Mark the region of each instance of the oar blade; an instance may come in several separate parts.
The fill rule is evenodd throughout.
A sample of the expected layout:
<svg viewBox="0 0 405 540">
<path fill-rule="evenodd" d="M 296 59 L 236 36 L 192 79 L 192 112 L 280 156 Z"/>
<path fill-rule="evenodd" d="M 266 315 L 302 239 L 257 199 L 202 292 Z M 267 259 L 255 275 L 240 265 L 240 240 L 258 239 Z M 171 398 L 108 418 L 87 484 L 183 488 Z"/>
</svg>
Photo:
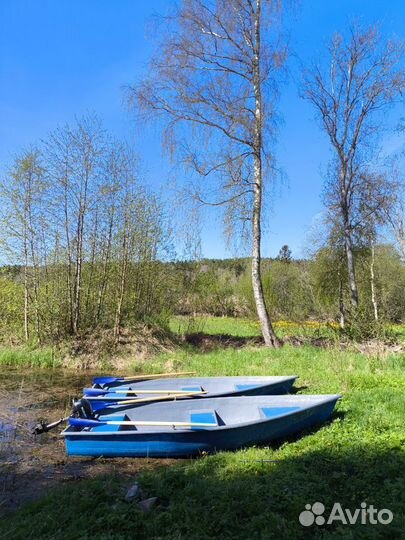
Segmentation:
<svg viewBox="0 0 405 540">
<path fill-rule="evenodd" d="M 110 392 L 107 390 L 96 388 L 83 388 L 83 392 L 84 396 L 89 397 L 95 397 L 102 396 Z"/>
<path fill-rule="evenodd" d="M 104 422 L 97 420 L 90 419 L 84 418 L 80 418 L 70 417 L 68 421 L 70 426 L 75 427 L 85 428 L 86 427 L 97 427 L 105 424 Z"/>
<path fill-rule="evenodd" d="M 93 384 L 99 385 L 101 386 L 109 384 L 118 382 L 123 381 L 123 377 L 113 377 L 109 376 L 111 377 L 94 377 L 92 380 Z"/>
<path fill-rule="evenodd" d="M 117 402 L 113 402 L 101 401 L 93 402 L 92 400 L 91 404 L 93 412 L 94 413 L 104 409 L 108 409 L 110 405 L 115 406 L 117 405 Z"/>
</svg>

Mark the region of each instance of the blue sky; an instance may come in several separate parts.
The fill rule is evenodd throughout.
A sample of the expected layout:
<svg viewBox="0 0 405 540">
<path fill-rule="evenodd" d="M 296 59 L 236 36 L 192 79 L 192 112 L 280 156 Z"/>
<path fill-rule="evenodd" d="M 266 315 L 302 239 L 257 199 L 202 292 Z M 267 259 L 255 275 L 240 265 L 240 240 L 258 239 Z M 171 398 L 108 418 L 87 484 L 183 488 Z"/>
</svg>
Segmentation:
<svg viewBox="0 0 405 540">
<path fill-rule="evenodd" d="M 124 105 L 122 87 L 141 78 L 153 49 L 153 41 L 148 37 L 147 24 L 154 12 L 165 12 L 170 0 L 0 0 L 0 171 L 4 172 L 20 149 L 38 141 L 59 124 L 69 122 L 88 111 L 95 111 L 103 118 L 107 128 L 117 135 L 128 139 L 141 155 L 149 183 L 157 189 L 173 170 L 161 149 L 159 133 L 156 127 L 136 126 L 133 118 Z M 280 107 L 284 120 L 280 130 L 277 157 L 286 179 L 273 190 L 270 216 L 263 242 L 263 253 L 267 256 L 276 255 L 282 244 L 288 243 L 295 256 L 301 256 L 308 241 L 310 228 L 322 211 L 320 196 L 322 185 L 321 171 L 328 159 L 327 141 L 314 120 L 313 110 L 298 97 L 294 74 L 295 69 L 293 60 L 291 65 L 293 76 L 288 84 L 283 87 Z M 301 0 L 300 5 L 286 21 L 293 50 L 304 61 L 317 58 L 332 32 L 344 30 L 351 19 L 358 19 L 364 23 L 381 21 L 384 34 L 405 37 L 405 3 L 401 0 Z M 204 257 L 229 257 L 220 229 L 220 216 L 210 211 L 205 221 L 202 241 Z M 391 136 L 384 142 L 388 150 L 399 144 L 395 136 Z"/>
</svg>

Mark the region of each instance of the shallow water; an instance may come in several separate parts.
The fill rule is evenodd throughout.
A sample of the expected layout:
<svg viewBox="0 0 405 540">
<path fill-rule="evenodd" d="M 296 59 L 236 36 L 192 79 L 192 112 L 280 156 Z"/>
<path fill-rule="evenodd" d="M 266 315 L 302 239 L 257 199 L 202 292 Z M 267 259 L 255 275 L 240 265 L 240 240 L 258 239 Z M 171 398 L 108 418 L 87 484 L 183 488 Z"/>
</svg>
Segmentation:
<svg viewBox="0 0 405 540">
<path fill-rule="evenodd" d="M 64 441 L 59 435 L 64 428 L 63 424 L 44 434 L 34 436 L 31 432 L 40 419 L 49 423 L 70 414 L 73 399 L 81 396 L 83 387 L 89 386 L 94 373 L 57 370 L 23 370 L 1 369 L 0 374 L 0 515 L 14 510 L 24 503 L 37 498 L 46 493 L 49 487 L 98 475 L 120 473 L 131 477 L 142 469 L 155 466 L 161 460 L 116 458 L 112 459 L 92 458 L 68 458 L 65 453 Z M 172 460 L 164 460 L 168 466 Z"/>
<path fill-rule="evenodd" d="M 73 399 L 81 395 L 83 386 L 89 382 L 92 375 L 65 371 L 35 371 L 1 370 L 0 376 L 0 463 L 7 457 L 7 449 L 3 444 L 12 440 L 24 442 L 29 446 L 38 442 L 34 438 L 28 437 L 39 419 L 50 421 L 66 415 L 70 410 Z"/>
<path fill-rule="evenodd" d="M 0 510 L 13 505 L 14 494 L 18 492 L 19 477 L 27 476 L 30 471 L 37 469 L 37 475 L 41 468 L 45 469 L 57 459 L 63 459 L 63 447 L 60 443 L 58 434 L 63 426 L 57 428 L 52 432 L 39 436 L 32 435 L 32 431 L 39 420 L 53 421 L 69 413 L 73 398 L 81 395 L 83 386 L 88 383 L 92 374 L 50 370 L 33 371 L 4 369 L 0 372 Z"/>
</svg>

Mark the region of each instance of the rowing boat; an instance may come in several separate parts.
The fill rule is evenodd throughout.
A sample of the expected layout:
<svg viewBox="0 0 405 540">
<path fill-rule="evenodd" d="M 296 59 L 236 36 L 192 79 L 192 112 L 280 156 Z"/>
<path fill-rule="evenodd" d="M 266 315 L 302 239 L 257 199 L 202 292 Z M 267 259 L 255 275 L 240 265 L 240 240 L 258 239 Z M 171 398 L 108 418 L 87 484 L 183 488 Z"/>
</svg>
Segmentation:
<svg viewBox="0 0 405 540">
<path fill-rule="evenodd" d="M 233 377 L 201 377 L 153 380 L 116 384 L 110 388 L 83 388 L 84 397 L 90 401 L 95 410 L 101 410 L 106 407 L 116 407 L 125 401 L 133 401 L 134 406 L 138 398 L 142 404 L 147 400 L 157 400 L 178 399 L 184 397 L 201 397 L 205 398 L 250 395 L 278 395 L 288 393 L 298 376 L 235 376 Z"/>
<path fill-rule="evenodd" d="M 62 432 L 66 445 L 68 455 L 116 457 L 179 457 L 199 455 L 203 452 L 211 453 L 221 450 L 232 450 L 247 446 L 268 443 L 273 440 L 282 438 L 328 420 L 340 395 L 288 395 L 286 396 L 249 396 L 195 399 L 170 402 L 170 406 L 163 402 L 151 403 L 129 409 L 120 414 L 112 413 L 91 419 L 81 418 L 71 418 L 69 427 Z"/>
</svg>

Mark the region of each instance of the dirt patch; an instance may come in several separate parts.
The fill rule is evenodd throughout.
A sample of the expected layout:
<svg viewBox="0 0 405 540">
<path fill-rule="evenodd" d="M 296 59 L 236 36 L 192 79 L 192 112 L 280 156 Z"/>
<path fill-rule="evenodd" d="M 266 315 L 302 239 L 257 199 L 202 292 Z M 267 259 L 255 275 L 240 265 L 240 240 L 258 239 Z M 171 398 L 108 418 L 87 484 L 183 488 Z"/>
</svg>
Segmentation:
<svg viewBox="0 0 405 540">
<path fill-rule="evenodd" d="M 241 337 L 224 334 L 211 335 L 202 333 L 192 333 L 194 334 L 189 334 L 184 337 L 184 341 L 189 344 L 190 344 L 204 352 L 208 352 L 220 348 L 239 348 L 264 345 L 263 337 Z"/>
<path fill-rule="evenodd" d="M 81 335 L 72 342 L 66 343 L 61 349 L 64 367 L 74 367 L 85 370 L 101 368 L 105 367 L 112 370 L 121 370 L 126 371 L 131 363 L 135 360 L 146 360 L 159 353 L 173 351 L 179 344 L 179 340 L 172 334 L 156 326 L 139 325 L 131 328 L 122 329 L 119 336 L 115 336 L 112 330 L 99 330 L 90 334 Z"/>
<path fill-rule="evenodd" d="M 282 338 L 283 344 L 287 344 L 297 347 L 308 345 L 325 349 L 337 348 L 346 351 L 358 352 L 367 356 L 380 357 L 385 357 L 391 354 L 405 353 L 405 346 L 380 340 L 369 340 L 359 344 L 349 340 L 341 341 L 327 337 L 299 336 L 286 336 Z M 202 352 L 210 352 L 217 349 L 227 348 L 264 347 L 264 342 L 261 336 L 241 337 L 223 334 L 213 335 L 205 334 L 200 332 L 185 335 L 183 339 L 185 343 L 189 344 L 196 348 Z"/>
<path fill-rule="evenodd" d="M 384 357 L 388 356 L 392 354 L 405 354 L 405 346 L 402 344 L 398 344 L 386 342 L 379 340 L 370 340 L 363 343 L 357 343 L 353 345 L 354 350 L 368 356 L 380 357 Z"/>
<path fill-rule="evenodd" d="M 305 337 L 287 336 L 283 338 L 284 344 L 288 344 L 297 347 L 307 344 L 308 345 L 325 349 L 337 348 L 343 351 L 356 352 L 360 353 L 366 356 L 375 357 L 382 357 L 384 358 L 392 354 L 405 354 L 405 346 L 402 344 L 397 344 L 380 340 L 369 340 L 362 343 L 357 343 L 349 340 L 343 341 L 339 341 L 324 337 Z"/>
</svg>

